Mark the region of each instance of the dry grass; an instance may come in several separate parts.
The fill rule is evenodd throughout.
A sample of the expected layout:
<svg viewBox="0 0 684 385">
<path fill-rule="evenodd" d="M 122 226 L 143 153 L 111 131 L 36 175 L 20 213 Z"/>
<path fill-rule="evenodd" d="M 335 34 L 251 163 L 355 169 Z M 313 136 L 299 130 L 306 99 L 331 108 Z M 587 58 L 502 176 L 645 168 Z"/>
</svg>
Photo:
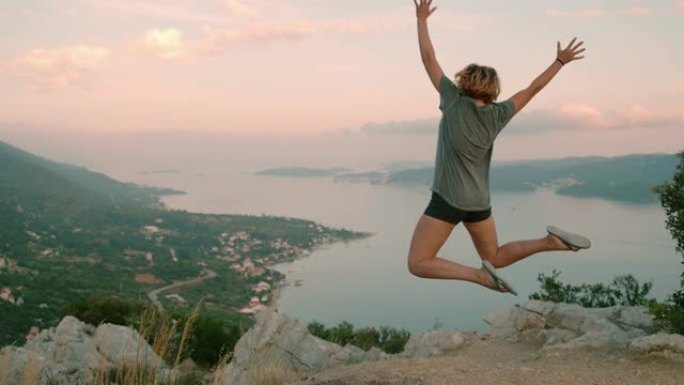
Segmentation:
<svg viewBox="0 0 684 385">
<path fill-rule="evenodd" d="M 11 355 L 9 347 L 2 352 L 2 356 L 0 358 L 0 385 L 6 385 L 8 384 L 8 380 L 6 375 L 3 375 L 3 373 L 8 373 Z"/>
<path fill-rule="evenodd" d="M 257 355 L 248 369 L 246 374 L 251 383 L 255 385 L 283 385 L 297 380 L 299 376 L 295 369 L 290 365 L 286 364 L 282 359 L 272 360 L 267 360 L 261 355 Z"/>
<path fill-rule="evenodd" d="M 291 369 L 278 364 L 266 364 L 264 365 L 258 365 L 252 368 L 248 373 L 248 375 L 255 385 L 283 385 L 299 379 L 297 373 Z"/>
<path fill-rule="evenodd" d="M 26 366 L 26 369 L 22 377 L 21 385 L 33 385 L 38 383 L 40 373 L 40 369 L 38 361 L 38 355 L 36 351 L 32 351 L 28 362 Z"/>
</svg>

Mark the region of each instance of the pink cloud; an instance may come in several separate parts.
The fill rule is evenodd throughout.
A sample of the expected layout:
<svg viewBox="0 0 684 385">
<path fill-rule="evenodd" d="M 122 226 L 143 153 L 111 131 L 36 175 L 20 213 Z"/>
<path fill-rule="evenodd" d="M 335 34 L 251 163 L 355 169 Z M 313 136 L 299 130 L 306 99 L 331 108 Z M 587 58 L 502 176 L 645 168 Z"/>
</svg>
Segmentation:
<svg viewBox="0 0 684 385">
<path fill-rule="evenodd" d="M 204 52 L 213 53 L 222 52 L 228 44 L 239 42 L 289 41 L 296 40 L 315 34 L 317 27 L 315 23 L 304 21 L 292 21 L 290 22 L 264 23 L 251 25 L 240 28 L 223 28 L 207 27 L 203 28 L 203 36 L 199 45 L 200 50 Z"/>
<path fill-rule="evenodd" d="M 14 72 L 23 77 L 28 78 L 35 87 L 42 90 L 60 89 L 76 85 L 83 85 L 89 75 L 104 66 L 112 53 L 108 48 L 100 46 L 76 45 L 49 49 L 35 49 L 19 55 L 7 65 L 9 69 L 5 72 Z"/>
<path fill-rule="evenodd" d="M 128 53 L 134 56 L 142 56 L 151 57 L 164 60 L 174 60 L 186 57 L 191 54 L 191 49 L 185 40 L 183 31 L 179 29 L 173 28 L 161 29 L 157 28 L 148 31 L 145 36 L 137 41 L 128 44 Z"/>
<path fill-rule="evenodd" d="M 590 105 L 578 103 L 565 103 L 554 109 L 548 109 L 532 110 L 528 112 L 523 112 L 518 119 L 514 119 L 512 126 L 521 133 L 570 129 L 595 130 L 617 130 L 637 128 L 658 128 L 684 126 L 684 114 L 677 111 L 653 111 L 639 105 L 630 106 L 616 109 L 602 110 Z"/>
<path fill-rule="evenodd" d="M 402 11 L 351 18 L 338 18 L 322 20 L 301 19 L 254 23 L 248 24 L 238 27 L 225 28 L 208 26 L 203 28 L 203 36 L 200 40 L 199 50 L 203 52 L 215 53 L 224 51 L 230 43 L 243 42 L 291 41 L 318 36 L 329 35 L 356 36 L 370 36 L 393 32 L 397 30 L 414 28 L 415 20 L 405 16 L 409 13 Z M 441 28 L 448 28 L 466 32 L 475 32 L 491 21 L 489 17 L 474 15 L 447 14 L 441 16 L 434 22 Z"/>
<path fill-rule="evenodd" d="M 261 13 L 259 9 L 253 5 L 247 5 L 244 1 L 240 0 L 222 0 L 224 6 L 228 8 L 231 12 L 239 16 L 253 17 L 257 17 L 261 15 Z"/>
<path fill-rule="evenodd" d="M 195 9 L 196 3 L 187 0 L 173 2 L 167 1 L 162 3 L 143 0 L 88 0 L 95 8 L 108 13 L 115 12 L 119 13 L 165 20 L 210 23 L 223 23 L 231 21 L 227 14 L 218 12 L 219 13 L 200 12 Z"/>
<path fill-rule="evenodd" d="M 641 6 L 634 6 L 623 9 L 606 10 L 600 9 L 588 9 L 577 11 L 568 11 L 553 9 L 547 9 L 547 15 L 553 17 L 582 18 L 597 18 L 610 15 L 644 16 L 661 15 L 666 15 L 673 11 L 684 11 L 684 2 L 672 4 L 672 6 L 655 7 Z"/>
<path fill-rule="evenodd" d="M 504 130 L 504 135 L 526 135 L 574 130 L 578 132 L 599 132 L 618 131 L 628 129 L 670 129 L 684 126 L 684 113 L 676 111 L 662 111 L 656 112 L 638 105 L 609 110 L 602 110 L 593 106 L 579 103 L 565 103 L 554 109 L 536 109 L 522 112 L 512 120 L 511 125 Z M 369 123 L 362 126 L 359 131 L 363 133 L 377 135 L 436 135 L 437 118 L 377 123 Z"/>
<path fill-rule="evenodd" d="M 632 7 L 624 11 L 625 14 L 633 16 L 640 16 L 651 15 L 657 13 L 658 11 L 657 9 L 649 7 Z"/>
<path fill-rule="evenodd" d="M 594 18 L 603 16 L 606 12 L 601 9 L 588 9 L 577 11 L 563 11 L 554 9 L 550 9 L 546 11 L 548 16 L 557 17 L 565 17 L 588 18 Z"/>
</svg>

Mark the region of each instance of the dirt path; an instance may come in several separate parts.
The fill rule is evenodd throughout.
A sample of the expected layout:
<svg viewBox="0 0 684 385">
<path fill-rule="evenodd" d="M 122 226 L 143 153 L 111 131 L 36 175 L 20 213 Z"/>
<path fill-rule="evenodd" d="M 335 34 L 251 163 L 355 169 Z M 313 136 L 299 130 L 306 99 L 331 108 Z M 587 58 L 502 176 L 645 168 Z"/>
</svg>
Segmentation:
<svg viewBox="0 0 684 385">
<path fill-rule="evenodd" d="M 536 347 L 490 340 L 475 340 L 463 349 L 446 356 L 427 359 L 398 359 L 338 368 L 315 375 L 297 385 L 470 385 L 609 385 L 641 385 L 645 384 L 670 385 L 684 385 L 684 363 L 662 358 L 638 356 L 622 352 L 613 352 L 580 350 L 542 351 Z"/>
<path fill-rule="evenodd" d="M 163 307 L 161 303 L 158 299 L 158 296 L 161 292 L 175 288 L 187 285 L 195 284 L 207 279 L 212 279 L 218 276 L 216 272 L 212 270 L 208 269 L 204 269 L 200 272 L 200 276 L 184 281 L 174 283 L 170 285 L 160 288 L 153 290 L 148 293 L 148 297 L 153 304 L 157 307 L 160 312 L 163 312 Z"/>
</svg>

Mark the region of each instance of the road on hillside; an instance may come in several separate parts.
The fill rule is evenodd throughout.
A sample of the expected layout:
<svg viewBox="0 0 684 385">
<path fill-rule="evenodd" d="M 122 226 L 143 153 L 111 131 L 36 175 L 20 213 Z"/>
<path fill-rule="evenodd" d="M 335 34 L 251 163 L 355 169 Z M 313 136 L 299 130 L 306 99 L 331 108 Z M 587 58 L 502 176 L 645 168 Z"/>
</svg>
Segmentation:
<svg viewBox="0 0 684 385">
<path fill-rule="evenodd" d="M 148 297 L 153 304 L 158 308 L 160 312 L 163 312 L 163 307 L 161 303 L 158 298 L 158 296 L 161 292 L 175 288 L 188 285 L 195 284 L 207 279 L 212 279 L 218 276 L 216 272 L 212 270 L 208 269 L 204 269 L 200 272 L 200 276 L 184 281 L 178 282 L 153 290 L 148 293 Z"/>
</svg>

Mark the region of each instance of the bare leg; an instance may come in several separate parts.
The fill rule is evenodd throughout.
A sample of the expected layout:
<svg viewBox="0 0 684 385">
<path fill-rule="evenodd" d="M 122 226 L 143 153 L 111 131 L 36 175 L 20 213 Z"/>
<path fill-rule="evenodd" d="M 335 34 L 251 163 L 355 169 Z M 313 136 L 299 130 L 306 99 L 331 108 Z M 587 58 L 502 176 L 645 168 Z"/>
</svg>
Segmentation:
<svg viewBox="0 0 684 385">
<path fill-rule="evenodd" d="M 495 224 L 493 217 L 490 217 L 484 221 L 464 224 L 470 235 L 481 259 L 491 262 L 494 267 L 499 268 L 505 267 L 540 252 L 559 250 L 569 250 L 557 237 L 550 235 L 540 239 L 516 241 L 508 243 L 499 248 Z"/>
<path fill-rule="evenodd" d="M 473 282 L 491 288 L 495 288 L 490 275 L 483 269 L 477 269 L 437 257 L 437 253 L 441 248 L 451 233 L 455 225 L 423 214 L 417 224 L 412 239 L 408 259 L 409 271 L 416 276 L 424 278 L 440 279 L 463 280 Z"/>
</svg>

